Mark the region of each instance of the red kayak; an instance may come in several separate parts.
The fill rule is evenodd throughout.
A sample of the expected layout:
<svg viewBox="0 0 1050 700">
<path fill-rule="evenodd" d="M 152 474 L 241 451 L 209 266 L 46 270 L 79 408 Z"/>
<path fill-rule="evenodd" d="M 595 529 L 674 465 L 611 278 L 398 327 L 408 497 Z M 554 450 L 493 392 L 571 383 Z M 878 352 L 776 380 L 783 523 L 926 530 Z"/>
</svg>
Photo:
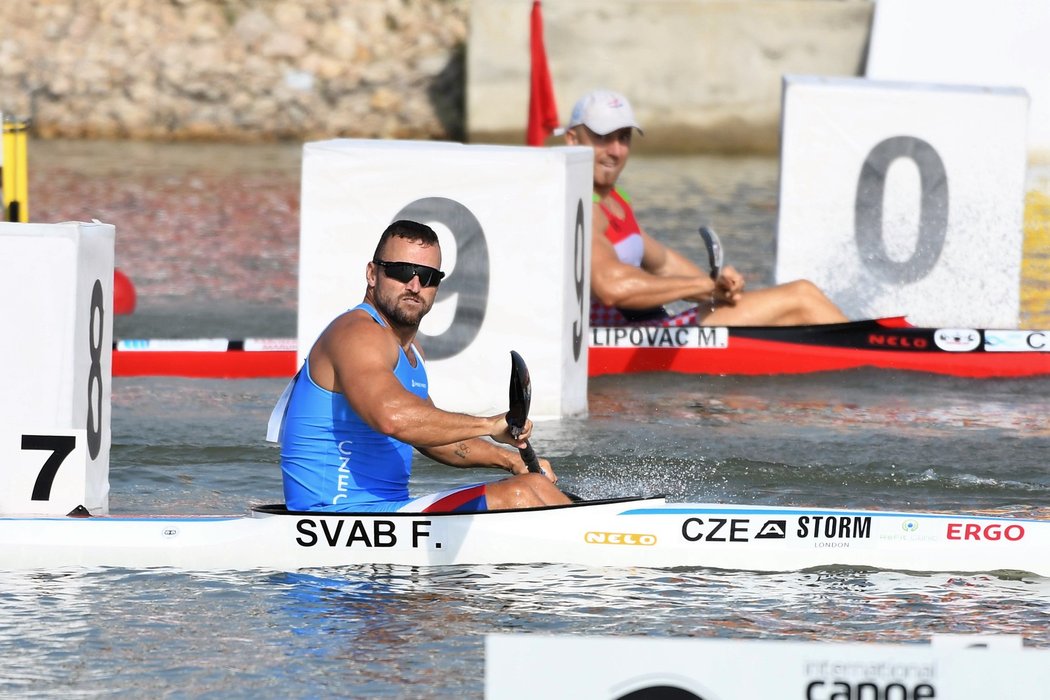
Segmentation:
<svg viewBox="0 0 1050 700">
<path fill-rule="evenodd" d="M 1050 375 L 1050 331 L 1036 330 L 913 327 L 900 317 L 824 325 L 767 327 L 592 327 L 589 355 L 589 376 L 660 371 L 691 374 L 746 375 L 795 374 L 869 367 L 967 377 L 1017 377 Z M 294 339 L 125 340 L 114 343 L 113 376 L 178 376 L 204 378 L 255 378 L 292 376 L 296 369 L 296 344 Z"/>
<path fill-rule="evenodd" d="M 114 343 L 112 357 L 112 376 L 175 376 L 195 378 L 214 378 L 225 379 L 291 377 L 296 371 L 296 339 L 252 339 L 238 340 L 216 339 L 155 339 L 151 340 L 121 340 Z"/>
<path fill-rule="evenodd" d="M 666 371 L 692 374 L 749 375 L 793 374 L 870 367 L 969 377 L 1018 377 L 1050 374 L 1050 330 L 987 330 L 967 328 L 924 328 L 911 326 L 902 316 L 827 325 L 764 327 L 714 327 L 658 328 L 654 327 L 592 328 L 589 356 L 589 376 L 655 371 Z"/>
</svg>

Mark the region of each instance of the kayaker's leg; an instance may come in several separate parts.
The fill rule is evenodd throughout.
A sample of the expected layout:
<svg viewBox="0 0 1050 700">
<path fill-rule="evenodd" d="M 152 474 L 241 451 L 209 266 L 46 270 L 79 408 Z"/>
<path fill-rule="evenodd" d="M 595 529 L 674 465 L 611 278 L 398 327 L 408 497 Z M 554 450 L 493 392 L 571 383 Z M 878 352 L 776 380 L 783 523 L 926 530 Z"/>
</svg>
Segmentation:
<svg viewBox="0 0 1050 700">
<path fill-rule="evenodd" d="M 537 473 L 528 473 L 514 476 L 500 481 L 487 483 L 485 494 L 489 510 L 497 510 L 567 504 L 571 502 L 547 477 Z"/>
<path fill-rule="evenodd" d="M 697 308 L 702 312 L 701 325 L 709 326 L 726 325 L 730 326 L 759 325 L 796 325 L 842 323 L 849 320 L 838 308 L 817 286 L 807 280 L 798 280 L 773 287 L 744 292 L 741 299 L 733 305 L 720 305 L 704 315 L 702 306 Z"/>
</svg>

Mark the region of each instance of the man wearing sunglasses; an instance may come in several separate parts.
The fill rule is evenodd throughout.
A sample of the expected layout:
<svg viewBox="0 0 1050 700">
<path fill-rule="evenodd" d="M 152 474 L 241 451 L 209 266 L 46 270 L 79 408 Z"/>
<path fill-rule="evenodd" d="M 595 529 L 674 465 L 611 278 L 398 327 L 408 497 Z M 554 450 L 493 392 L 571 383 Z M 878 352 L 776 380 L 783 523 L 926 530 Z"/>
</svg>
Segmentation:
<svg viewBox="0 0 1050 700">
<path fill-rule="evenodd" d="M 421 319 L 430 311 L 444 273 L 440 271 L 441 253 L 436 233 L 428 225 L 401 220 L 386 228 L 366 269 L 365 301 L 334 319 L 315 342 L 303 366 L 275 410 L 275 417 L 283 410 L 281 459 L 286 505 L 291 510 L 438 512 L 468 512 L 569 503 L 569 499 L 554 485 L 556 478 L 548 460 L 539 460 L 545 474 L 529 473 L 517 450 L 503 448 L 484 438 L 522 449 L 532 430 L 531 420 L 518 438 L 512 436 L 504 414 L 482 417 L 438 410 L 430 399 L 423 355 L 414 341 Z M 410 499 L 408 490 L 413 447 L 434 460 L 455 467 L 499 467 L 513 474 L 509 478 Z"/>
</svg>

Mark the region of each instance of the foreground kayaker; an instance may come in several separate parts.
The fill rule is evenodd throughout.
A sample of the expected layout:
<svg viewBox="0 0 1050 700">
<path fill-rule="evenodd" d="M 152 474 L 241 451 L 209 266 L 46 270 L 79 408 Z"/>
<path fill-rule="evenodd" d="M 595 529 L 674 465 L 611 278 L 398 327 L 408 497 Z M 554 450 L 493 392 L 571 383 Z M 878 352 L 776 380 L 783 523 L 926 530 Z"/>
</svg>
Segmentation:
<svg viewBox="0 0 1050 700">
<path fill-rule="evenodd" d="M 729 265 L 715 279 L 681 254 L 651 237 L 637 222 L 626 194 L 615 185 L 628 160 L 633 130 L 643 133 L 626 98 L 619 93 L 599 89 L 583 96 L 574 107 L 569 123 L 563 130 L 567 144 L 589 146 L 594 149 L 594 190 L 591 280 L 592 306 L 590 320 L 592 326 L 654 325 L 667 326 L 698 325 L 726 325 L 737 326 L 822 324 L 845 322 L 847 318 L 811 281 L 799 280 L 769 288 L 744 292 L 744 277 Z M 662 306 L 677 301 L 687 301 L 699 304 L 673 317 Z"/>
<path fill-rule="evenodd" d="M 303 366 L 275 410 L 275 416 L 282 412 L 281 459 L 286 506 L 291 510 L 437 512 L 471 512 L 569 503 L 554 484 L 556 477 L 547 460 L 539 460 L 544 473 L 529 473 L 517 450 L 504 449 L 481 437 L 486 437 L 516 448 L 524 448 L 533 426 L 530 420 L 516 439 L 511 433 L 505 415 L 479 417 L 439 410 L 430 399 L 423 355 L 414 341 L 421 319 L 431 310 L 442 277 L 438 237 L 430 227 L 413 221 L 396 221 L 385 230 L 366 269 L 367 288 L 363 303 L 335 318 L 315 342 Z M 457 467 L 498 467 L 514 474 L 505 480 L 478 484 L 411 499 L 408 490 L 413 447 L 438 462 Z"/>
</svg>

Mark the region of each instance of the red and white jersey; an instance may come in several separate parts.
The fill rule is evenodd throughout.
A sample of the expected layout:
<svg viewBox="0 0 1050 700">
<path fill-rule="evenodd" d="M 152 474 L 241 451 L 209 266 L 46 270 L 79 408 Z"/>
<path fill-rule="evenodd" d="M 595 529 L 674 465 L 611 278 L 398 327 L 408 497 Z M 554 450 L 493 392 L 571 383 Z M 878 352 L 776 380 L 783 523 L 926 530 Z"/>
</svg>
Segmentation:
<svg viewBox="0 0 1050 700">
<path fill-rule="evenodd" d="M 624 213 L 624 217 L 618 217 L 608 208 L 599 202 L 599 206 L 607 217 L 608 225 L 604 233 L 605 237 L 612 243 L 621 262 L 637 267 L 641 267 L 644 250 L 644 244 L 638 223 L 630 205 L 618 189 L 614 189 L 611 193 L 612 198 L 618 203 Z"/>
</svg>

